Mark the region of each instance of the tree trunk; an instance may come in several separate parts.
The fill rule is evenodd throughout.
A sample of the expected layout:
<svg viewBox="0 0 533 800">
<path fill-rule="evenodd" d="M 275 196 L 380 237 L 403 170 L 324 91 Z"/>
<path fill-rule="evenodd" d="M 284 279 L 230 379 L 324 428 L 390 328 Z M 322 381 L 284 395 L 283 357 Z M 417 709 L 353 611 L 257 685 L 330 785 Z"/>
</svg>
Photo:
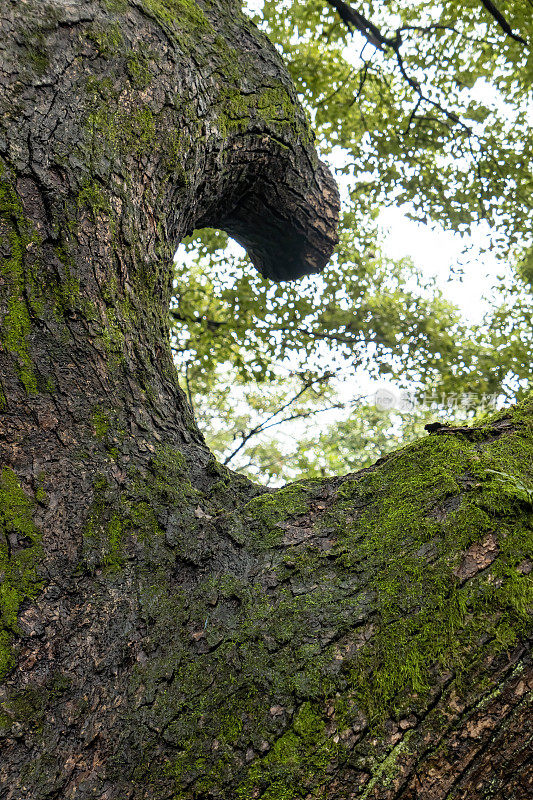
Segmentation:
<svg viewBox="0 0 533 800">
<path fill-rule="evenodd" d="M 332 178 L 316 156 L 309 129 L 286 71 L 274 49 L 231 0 L 82 0 L 2 0 L 0 171 L 0 678 L 0 799 L 135 800 L 346 798 L 525 798 L 531 789 L 531 573 L 533 403 L 508 411 L 475 431 L 440 431 L 352 476 L 299 482 L 271 493 L 220 466 L 208 451 L 177 381 L 167 338 L 173 252 L 182 237 L 205 225 L 223 228 L 246 246 L 256 267 L 276 280 L 322 269 L 335 246 L 338 197 Z"/>
</svg>

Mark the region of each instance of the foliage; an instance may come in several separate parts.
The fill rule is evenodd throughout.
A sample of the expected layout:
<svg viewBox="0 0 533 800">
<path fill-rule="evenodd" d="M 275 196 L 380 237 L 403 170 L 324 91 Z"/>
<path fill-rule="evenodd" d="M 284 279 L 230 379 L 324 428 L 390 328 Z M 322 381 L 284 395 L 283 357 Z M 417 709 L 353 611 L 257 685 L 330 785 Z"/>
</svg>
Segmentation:
<svg viewBox="0 0 533 800">
<path fill-rule="evenodd" d="M 399 424 L 369 408 L 349 406 L 349 421 L 317 427 L 317 420 L 328 420 L 321 410 L 343 404 L 336 394 L 339 378 L 353 382 L 354 373 L 396 381 L 401 385 L 448 395 L 460 393 L 496 394 L 512 400 L 528 389 L 532 345 L 531 292 L 531 171 L 526 155 L 533 147 L 530 122 L 533 63 L 531 48 L 506 35 L 478 0 L 466 2 L 357 3 L 353 6 L 390 38 L 401 36 L 400 50 L 375 48 L 357 31 L 352 34 L 328 3 L 265 0 L 255 19 L 282 51 L 316 132 L 319 149 L 335 168 L 344 200 L 338 253 L 321 277 L 306 278 L 295 284 L 273 285 L 252 271 L 244 254 L 228 246 L 225 233 L 205 230 L 186 243 L 189 255 L 177 263 L 174 313 L 176 358 L 186 374 L 186 388 L 216 454 L 241 468 L 254 461 L 269 479 L 353 468 L 398 444 Z M 412 219 L 440 224 L 463 235 L 480 221 L 491 227 L 490 245 L 510 264 L 518 265 L 495 290 L 492 307 L 481 324 L 468 326 L 431 280 L 424 278 L 409 261 L 385 258 L 376 219 L 382 205 L 392 203 L 402 206 Z M 291 455 L 291 471 L 286 471 L 287 446 L 257 436 L 284 418 L 309 421 L 308 429 L 296 428 L 304 441 Z M 531 1 L 506 3 L 505 14 L 513 30 L 527 38 L 531 32 Z M 427 415 L 410 416 L 404 434 L 409 441 Z"/>
<path fill-rule="evenodd" d="M 355 209 L 374 208 L 382 203 L 409 203 L 411 216 L 422 221 L 433 220 L 459 232 L 478 220 L 488 220 L 497 243 L 522 244 L 525 233 L 531 242 L 530 216 L 532 179 L 527 154 L 533 148 L 530 121 L 533 62 L 532 48 L 506 36 L 478 0 L 439 2 L 389 0 L 385 3 L 357 2 L 353 5 L 389 36 L 400 34 L 403 73 L 394 50 L 379 51 L 356 32 L 351 38 L 337 13 L 321 0 L 298 3 L 265 0 L 260 23 L 285 55 L 294 81 L 309 109 L 321 144 L 329 151 L 339 145 L 346 154 L 343 172 L 349 175 L 350 198 Z M 533 14 L 530 0 L 511 0 L 505 4 L 505 14 L 513 29 L 531 40 Z"/>
</svg>

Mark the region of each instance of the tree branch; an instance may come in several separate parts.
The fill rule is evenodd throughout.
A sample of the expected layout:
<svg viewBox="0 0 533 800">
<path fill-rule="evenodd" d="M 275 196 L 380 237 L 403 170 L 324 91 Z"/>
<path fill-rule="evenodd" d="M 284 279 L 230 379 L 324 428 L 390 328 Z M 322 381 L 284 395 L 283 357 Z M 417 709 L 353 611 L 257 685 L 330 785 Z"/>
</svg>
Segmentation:
<svg viewBox="0 0 533 800">
<path fill-rule="evenodd" d="M 491 0 L 481 0 L 482 4 L 489 13 L 495 19 L 506 34 L 516 41 L 525 45 L 527 45 L 527 41 L 519 35 L 513 32 L 509 24 L 499 10 Z"/>
<path fill-rule="evenodd" d="M 376 26 L 351 6 L 341 0 L 328 0 L 329 4 L 335 8 L 344 23 L 352 33 L 354 29 L 359 31 L 367 40 L 377 48 L 383 51 L 385 46 L 389 44 L 388 40 L 384 37 Z"/>
<path fill-rule="evenodd" d="M 425 102 L 437 109 L 450 121 L 459 125 L 470 135 L 472 131 L 456 114 L 448 110 L 440 103 L 424 94 L 418 81 L 407 72 L 400 50 L 402 43 L 402 31 L 409 29 L 414 29 L 414 26 L 398 28 L 393 36 L 389 37 L 383 35 L 375 25 L 358 11 L 342 0 L 327 0 L 328 4 L 335 9 L 350 32 L 357 30 L 374 46 L 383 52 L 387 49 L 392 50 L 395 54 L 399 70 L 402 77 L 419 97 L 415 111 L 419 106 L 421 102 Z M 514 33 L 501 13 L 490 0 L 481 0 L 484 6 L 507 34 L 517 41 L 528 44 L 523 38 Z M 414 118 L 414 112 L 409 118 L 408 130 Z M 430 26 L 436 28 L 440 26 Z"/>
<path fill-rule="evenodd" d="M 192 323 L 204 325 L 209 330 L 213 332 L 217 330 L 221 327 L 228 324 L 227 321 L 221 321 L 213 320 L 204 316 L 198 315 L 191 317 L 185 316 L 179 312 L 178 308 L 171 308 L 170 313 L 171 317 L 178 322 L 187 323 Z"/>
<path fill-rule="evenodd" d="M 428 103 L 441 112 L 450 121 L 461 126 L 470 135 L 472 131 L 455 113 L 448 110 L 438 102 L 425 95 L 418 80 L 408 73 L 400 50 L 402 43 L 401 29 L 398 29 L 393 37 L 385 37 L 373 23 L 366 19 L 363 15 L 341 0 L 328 0 L 329 5 L 335 8 L 343 21 L 351 32 L 356 29 L 372 44 L 383 52 L 388 48 L 394 52 L 401 76 L 419 97 L 416 107 L 417 109 L 421 102 Z M 409 123 L 409 128 L 414 117 L 412 113 Z"/>
</svg>

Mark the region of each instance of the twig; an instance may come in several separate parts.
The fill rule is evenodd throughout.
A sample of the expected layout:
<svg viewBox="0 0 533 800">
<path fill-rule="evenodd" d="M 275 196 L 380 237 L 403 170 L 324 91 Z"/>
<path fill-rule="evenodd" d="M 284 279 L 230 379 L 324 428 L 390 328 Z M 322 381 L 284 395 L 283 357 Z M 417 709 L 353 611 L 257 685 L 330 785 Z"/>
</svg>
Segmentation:
<svg viewBox="0 0 533 800">
<path fill-rule="evenodd" d="M 302 388 L 289 400 L 280 408 L 265 419 L 253 428 L 249 430 L 247 434 L 240 432 L 242 438 L 240 443 L 226 458 L 223 463 L 227 465 L 252 437 L 260 433 L 268 427 L 274 426 L 269 424 L 274 418 L 278 416 L 291 405 L 297 401 L 305 392 L 315 384 L 324 382 L 332 377 L 334 373 L 328 372 L 323 375 L 311 381 L 306 382 Z"/>
<path fill-rule="evenodd" d="M 419 97 L 418 101 L 417 102 L 410 115 L 407 126 L 404 132 L 404 136 L 405 134 L 406 136 L 410 129 L 412 123 L 415 117 L 419 107 L 422 101 L 423 100 Z"/>
<path fill-rule="evenodd" d="M 329 4 L 335 8 L 342 20 L 352 33 L 354 28 L 359 31 L 369 42 L 377 48 L 383 51 L 389 43 L 387 39 L 383 36 L 377 27 L 360 13 L 342 0 L 328 0 Z"/>
<path fill-rule="evenodd" d="M 218 321 L 199 315 L 188 317 L 181 314 L 177 308 L 170 308 L 170 314 L 177 322 L 201 324 L 206 326 L 208 330 L 213 332 L 223 326 L 229 324 L 225 321 Z"/>
</svg>

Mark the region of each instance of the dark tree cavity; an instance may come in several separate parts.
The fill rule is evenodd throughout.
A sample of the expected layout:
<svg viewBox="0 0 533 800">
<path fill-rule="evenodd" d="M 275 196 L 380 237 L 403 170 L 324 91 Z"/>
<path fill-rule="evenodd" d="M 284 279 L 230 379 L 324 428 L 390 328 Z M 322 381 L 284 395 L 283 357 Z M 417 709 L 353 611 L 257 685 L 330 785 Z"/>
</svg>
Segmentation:
<svg viewBox="0 0 533 800">
<path fill-rule="evenodd" d="M 177 381 L 169 346 L 168 308 L 172 289 L 171 256 L 181 238 L 200 226 L 220 227 L 242 242 L 263 274 L 279 281 L 322 269 L 335 246 L 339 199 L 331 176 L 314 152 L 313 138 L 278 53 L 231 0 L 51 0 L 2 0 L 0 170 L 0 800 L 301 800 L 492 798 L 523 800 L 531 792 L 531 542 L 533 507 L 533 403 L 525 403 L 473 429 L 444 429 L 356 474 L 266 490 L 220 466 L 209 453 Z"/>
</svg>

